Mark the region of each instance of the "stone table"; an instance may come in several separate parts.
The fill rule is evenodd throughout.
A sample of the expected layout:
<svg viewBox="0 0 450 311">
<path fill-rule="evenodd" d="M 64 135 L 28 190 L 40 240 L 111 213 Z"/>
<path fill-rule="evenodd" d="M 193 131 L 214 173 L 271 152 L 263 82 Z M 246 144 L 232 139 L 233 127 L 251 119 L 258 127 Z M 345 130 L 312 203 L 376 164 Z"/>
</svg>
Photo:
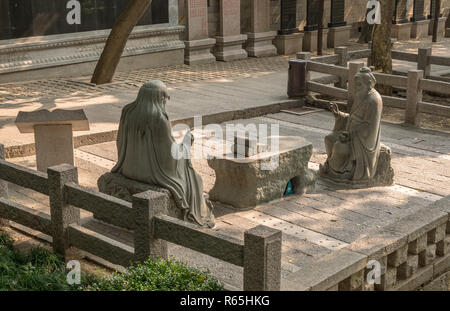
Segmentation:
<svg viewBox="0 0 450 311">
<path fill-rule="evenodd" d="M 272 149 L 261 153 L 245 152 L 250 157 L 237 156 L 233 153 L 209 158 L 208 165 L 215 171 L 216 177 L 215 183 L 209 194 L 211 200 L 231 205 L 237 208 L 250 208 L 262 203 L 282 198 L 289 180 L 293 185 L 294 194 L 302 194 L 314 187 L 315 175 L 307 166 L 312 153 L 312 144 L 301 137 L 288 136 L 268 137 L 270 147 L 273 139 L 278 139 L 279 143 L 278 151 Z M 275 163 L 271 170 L 265 170 L 271 163 Z M 277 166 L 276 161 L 277 156 L 280 158 Z"/>
<path fill-rule="evenodd" d="M 15 123 L 21 133 L 34 133 L 36 154 L 37 169 L 45 173 L 49 167 L 65 163 L 74 165 L 73 142 L 73 131 L 87 131 L 90 129 L 88 120 L 83 110 L 66 110 L 58 109 L 51 112 L 45 109 L 29 112 L 20 111 L 15 121 Z"/>
</svg>

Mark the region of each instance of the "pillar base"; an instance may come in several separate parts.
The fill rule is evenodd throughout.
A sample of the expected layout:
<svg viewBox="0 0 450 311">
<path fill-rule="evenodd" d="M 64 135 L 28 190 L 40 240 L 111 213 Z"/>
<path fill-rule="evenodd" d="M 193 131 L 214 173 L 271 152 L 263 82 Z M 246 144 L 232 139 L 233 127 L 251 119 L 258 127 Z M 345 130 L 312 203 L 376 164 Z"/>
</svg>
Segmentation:
<svg viewBox="0 0 450 311">
<path fill-rule="evenodd" d="M 423 20 L 419 21 L 416 21 L 412 23 L 411 30 L 411 38 L 416 39 L 424 38 L 428 37 L 428 34 L 429 20 Z"/>
<path fill-rule="evenodd" d="M 274 46 L 272 42 L 277 35 L 275 31 L 268 31 L 270 32 L 258 33 L 247 33 L 248 37 L 246 49 L 249 57 L 264 57 L 273 56 L 277 55 L 277 50 L 275 46 Z"/>
<path fill-rule="evenodd" d="M 274 43 L 277 49 L 278 54 L 283 55 L 290 55 L 302 51 L 302 43 L 304 34 L 302 33 L 292 33 L 294 34 L 279 35 L 275 38 Z"/>
<path fill-rule="evenodd" d="M 350 38 L 350 31 L 352 27 L 352 26 L 348 25 L 350 26 L 332 27 L 328 28 L 328 34 L 327 43 L 328 41 L 327 47 L 329 48 L 333 48 L 335 47 L 348 45 Z"/>
<path fill-rule="evenodd" d="M 398 24 L 393 24 L 392 27 L 391 38 L 395 38 L 399 41 L 409 40 L 411 37 L 411 35 L 412 23 L 402 23 Z"/>
<path fill-rule="evenodd" d="M 210 38 L 205 39 L 195 40 L 189 41 L 185 41 L 185 56 L 184 60 L 186 65 L 193 65 L 209 63 L 215 62 L 216 58 L 211 52 L 212 47 L 216 44 L 216 39 Z"/>
<path fill-rule="evenodd" d="M 241 59 L 244 59 L 248 57 L 248 53 L 242 47 L 247 39 L 247 35 L 236 35 L 232 36 L 228 36 L 224 37 L 216 36 L 216 50 L 215 55 L 218 61 L 229 61 Z"/>
<path fill-rule="evenodd" d="M 438 36 L 441 35 L 443 35 L 445 31 L 445 27 L 446 19 L 445 17 L 440 17 L 438 23 Z M 430 20 L 429 21 L 428 33 L 430 36 L 433 35 L 434 19 Z"/>
<path fill-rule="evenodd" d="M 317 51 L 317 42 L 318 30 L 314 30 L 312 31 L 304 31 L 303 47 L 303 51 L 306 52 L 313 52 Z M 323 28 L 323 38 L 322 45 L 324 49 L 326 49 L 328 40 L 328 38 L 327 40 L 329 28 L 325 28 L 324 30 Z"/>
</svg>

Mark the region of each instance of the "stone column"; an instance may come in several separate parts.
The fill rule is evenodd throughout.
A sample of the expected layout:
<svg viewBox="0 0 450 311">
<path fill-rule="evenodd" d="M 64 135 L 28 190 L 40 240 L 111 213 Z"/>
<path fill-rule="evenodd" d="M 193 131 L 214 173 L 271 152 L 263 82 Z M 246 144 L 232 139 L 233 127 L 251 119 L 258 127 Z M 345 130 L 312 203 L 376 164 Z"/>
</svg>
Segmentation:
<svg viewBox="0 0 450 311">
<path fill-rule="evenodd" d="M 153 238 L 153 217 L 159 215 L 168 215 L 169 203 L 169 199 L 166 194 L 154 191 L 148 191 L 134 195 L 132 205 L 135 222 L 134 237 L 135 260 L 143 262 L 144 261 L 151 257 L 155 259 L 159 257 L 167 260 L 168 254 L 167 243 L 166 241 Z"/>
<path fill-rule="evenodd" d="M 72 182 L 78 184 L 78 173 L 77 168 L 67 164 L 63 164 L 49 168 L 48 169 L 48 178 L 49 194 L 50 210 L 52 225 L 52 241 L 54 251 L 66 257 L 66 253 L 70 246 L 67 233 L 67 227 L 71 224 L 80 224 L 80 212 L 79 208 L 74 207 L 66 203 L 64 191 L 64 184 Z"/>
<path fill-rule="evenodd" d="M 329 48 L 333 48 L 339 46 L 343 46 L 348 45 L 350 38 L 350 34 L 351 26 L 347 26 L 345 19 L 345 0 L 331 0 L 331 20 L 328 25 L 329 29 L 328 36 L 327 40 Z"/>
<path fill-rule="evenodd" d="M 418 104 L 422 99 L 423 94 L 420 88 L 420 80 L 423 79 L 423 70 L 409 70 L 408 73 L 407 98 L 407 102 L 405 112 L 405 124 L 411 125 L 413 126 L 417 126 L 419 122 L 417 118 L 418 110 Z"/>
<path fill-rule="evenodd" d="M 411 29 L 411 38 L 417 39 L 418 38 L 423 38 L 428 37 L 428 31 L 429 21 L 425 19 L 424 12 L 424 0 L 414 0 L 413 15 L 411 19 L 412 24 Z"/>
<path fill-rule="evenodd" d="M 8 185 L 6 181 L 0 180 L 0 198 L 8 198 Z M 5 160 L 5 154 L 4 145 L 0 144 L 0 158 L 1 160 Z M 0 228 L 3 227 L 9 226 L 9 221 L 5 219 L 0 218 Z"/>
<path fill-rule="evenodd" d="M 274 43 L 277 49 L 278 54 L 284 55 L 288 55 L 296 53 L 302 51 L 303 33 L 300 33 L 297 27 L 297 0 L 281 0 L 280 28 L 278 35 L 275 40 Z"/>
<path fill-rule="evenodd" d="M 398 40 L 409 40 L 411 37 L 411 30 L 412 24 L 408 22 L 407 15 L 408 10 L 407 3 L 408 0 L 396 0 L 392 29 L 391 38 L 394 38 Z"/>
<path fill-rule="evenodd" d="M 307 0 L 307 24 L 304 28 L 303 51 L 308 52 L 312 52 L 317 51 L 318 25 L 318 9 L 320 0 Z M 328 33 L 329 29 L 324 27 L 323 32 L 323 39 L 322 43 L 325 50 L 328 44 Z"/>
<path fill-rule="evenodd" d="M 247 39 L 247 35 L 241 34 L 240 27 L 240 0 L 220 0 L 220 27 L 219 34 L 216 38 L 216 51 L 215 53 L 217 60 L 226 61 L 247 58 L 248 56 L 247 52 L 242 47 Z"/>
<path fill-rule="evenodd" d="M 168 0 L 169 10 L 169 25 L 171 26 L 175 26 L 179 25 L 179 17 L 178 4 L 178 0 Z"/>
<path fill-rule="evenodd" d="M 208 37 L 208 19 L 207 0 L 185 0 L 186 10 L 186 30 L 185 53 L 185 63 L 189 65 L 208 63 L 214 62 L 215 58 L 211 51 L 216 42 L 216 39 Z"/>
<path fill-rule="evenodd" d="M 244 232 L 244 291 L 279 291 L 281 282 L 281 258 L 282 232 L 262 225 Z"/>
<path fill-rule="evenodd" d="M 250 0 L 250 32 L 246 35 L 248 35 L 247 47 L 246 47 L 249 57 L 264 57 L 277 55 L 276 47 L 271 43 L 276 36 L 276 32 L 270 30 L 270 0 Z"/>
</svg>

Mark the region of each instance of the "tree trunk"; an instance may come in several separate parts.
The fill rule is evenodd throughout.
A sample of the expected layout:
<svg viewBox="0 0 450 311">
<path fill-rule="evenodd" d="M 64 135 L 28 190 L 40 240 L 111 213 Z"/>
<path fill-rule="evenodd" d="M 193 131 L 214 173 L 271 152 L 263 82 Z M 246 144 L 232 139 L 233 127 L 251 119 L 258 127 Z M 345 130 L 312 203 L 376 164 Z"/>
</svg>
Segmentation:
<svg viewBox="0 0 450 311">
<path fill-rule="evenodd" d="M 385 73 L 390 74 L 392 73 L 391 42 L 391 34 L 392 22 L 394 11 L 394 7 L 395 1 L 389 0 L 381 0 L 381 24 L 374 24 L 372 38 L 372 44 L 371 65 L 375 67 L 375 70 L 381 70 Z"/>
<path fill-rule="evenodd" d="M 371 66 L 373 66 L 375 70 L 380 70 L 384 73 L 388 74 L 392 74 L 392 53 L 391 32 L 395 1 L 389 0 L 380 0 L 381 6 L 381 24 L 374 24 L 372 37 L 371 60 Z M 392 87 L 379 85 L 377 88 L 383 95 L 390 95 L 392 92 Z"/>
<path fill-rule="evenodd" d="M 103 84 L 111 82 L 127 42 L 129 36 L 135 26 L 139 21 L 150 5 L 153 0 L 129 0 L 128 5 L 123 13 L 116 20 L 105 45 L 104 49 L 95 69 L 91 82 L 95 84 Z"/>
</svg>

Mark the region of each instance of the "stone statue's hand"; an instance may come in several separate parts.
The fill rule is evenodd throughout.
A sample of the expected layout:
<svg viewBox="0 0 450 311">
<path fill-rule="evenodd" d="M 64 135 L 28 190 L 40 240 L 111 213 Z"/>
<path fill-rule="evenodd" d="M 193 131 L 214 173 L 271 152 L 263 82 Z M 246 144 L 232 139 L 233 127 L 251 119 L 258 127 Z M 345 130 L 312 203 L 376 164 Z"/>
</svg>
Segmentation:
<svg viewBox="0 0 450 311">
<path fill-rule="evenodd" d="M 349 132 L 344 131 L 344 132 L 341 133 L 339 137 L 340 141 L 343 143 L 348 142 L 350 140 L 350 136 Z"/>
<path fill-rule="evenodd" d="M 339 108 L 337 104 L 338 103 L 332 102 L 330 104 L 330 109 L 334 115 L 339 115 L 340 113 Z"/>
</svg>

